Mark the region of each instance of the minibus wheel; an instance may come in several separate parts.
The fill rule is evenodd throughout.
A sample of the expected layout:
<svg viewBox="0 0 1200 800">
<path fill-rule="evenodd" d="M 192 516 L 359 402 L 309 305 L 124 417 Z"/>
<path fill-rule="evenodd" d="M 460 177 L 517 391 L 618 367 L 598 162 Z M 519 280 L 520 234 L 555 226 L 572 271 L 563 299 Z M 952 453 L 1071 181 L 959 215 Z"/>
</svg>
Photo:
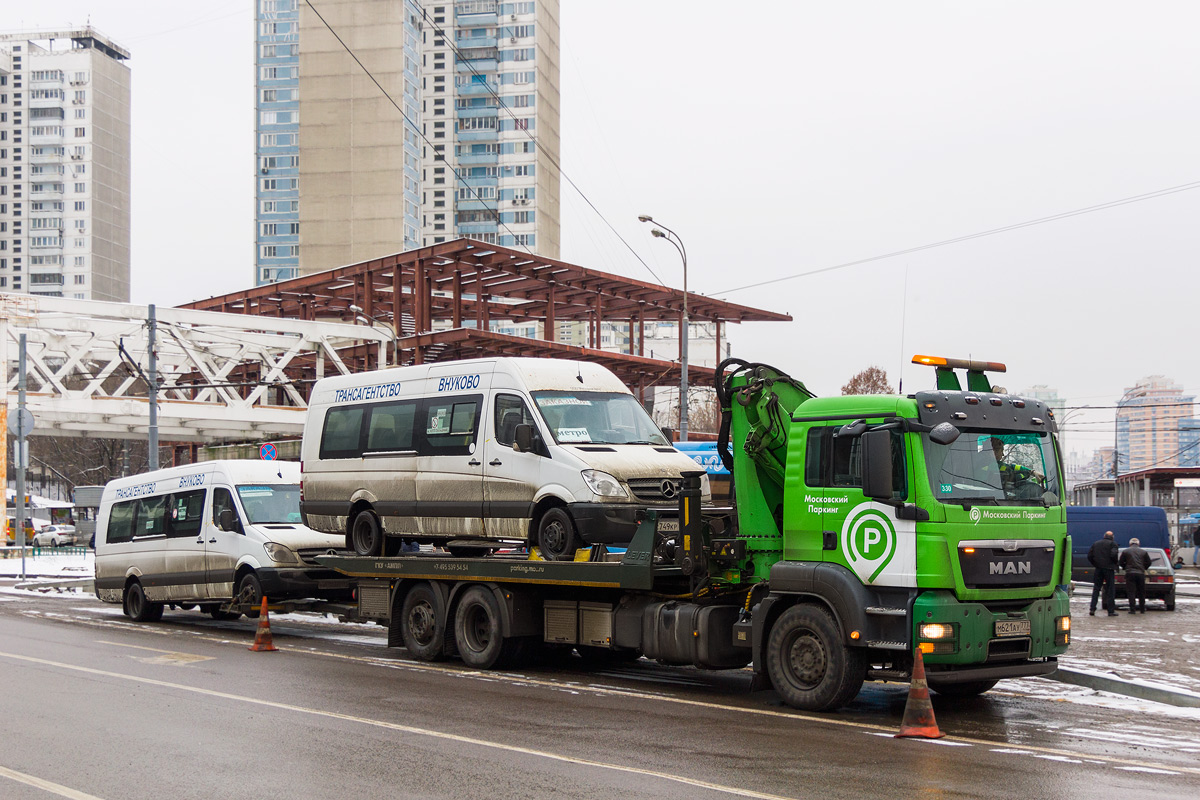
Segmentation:
<svg viewBox="0 0 1200 800">
<path fill-rule="evenodd" d="M 549 508 L 539 521 L 537 532 L 537 545 L 545 559 L 557 561 L 571 561 L 579 544 L 573 520 L 564 508 Z"/>
<path fill-rule="evenodd" d="M 143 589 L 138 581 L 134 580 L 126 586 L 123 602 L 123 609 L 125 614 L 134 621 L 143 622 L 151 622 L 161 620 L 164 609 L 164 604 L 151 602 L 146 597 Z"/>
<path fill-rule="evenodd" d="M 238 590 L 235 596 L 236 603 L 244 607 L 247 618 L 256 619 L 260 614 L 260 607 L 263 596 L 261 583 L 253 572 L 247 572 L 238 583 Z"/>
<path fill-rule="evenodd" d="M 351 525 L 350 541 L 351 547 L 357 555 L 375 557 L 382 553 L 384 535 L 380 528 L 378 520 L 374 513 L 368 510 L 360 511 L 355 517 Z"/>
</svg>

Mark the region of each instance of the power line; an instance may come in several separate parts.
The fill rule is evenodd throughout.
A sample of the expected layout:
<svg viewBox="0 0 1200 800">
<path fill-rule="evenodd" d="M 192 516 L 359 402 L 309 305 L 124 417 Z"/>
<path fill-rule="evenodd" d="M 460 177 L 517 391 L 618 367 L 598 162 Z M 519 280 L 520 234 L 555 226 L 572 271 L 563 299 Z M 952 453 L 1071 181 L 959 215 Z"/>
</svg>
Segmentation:
<svg viewBox="0 0 1200 800">
<path fill-rule="evenodd" d="M 808 271 L 715 292 L 714 295 L 721 295 L 823 273 L 932 249 L 1072 217 L 1190 190 L 1200 188 L 1200 181 L 1197 181 L 1108 202 L 1025 221 L 940 241 Z"/>
<path fill-rule="evenodd" d="M 562 168 L 558 161 L 538 140 L 527 128 L 518 127 L 542 154 L 547 157 L 559 173 L 635 257 L 660 284 L 665 285 L 665 283 L 623 237 Z M 461 52 L 446 33 L 435 21 L 428 22 L 458 58 L 458 63 L 464 63 L 473 76 L 484 78 L 481 84 L 487 92 L 496 102 L 498 107 L 516 122 L 518 118 L 487 81 L 485 76 L 476 69 L 469 59 L 463 58 Z M 427 12 L 423 12 L 427 21 L 429 18 Z"/>
<path fill-rule="evenodd" d="M 317 16 L 323 24 L 391 104 L 435 153 L 439 152 L 420 127 L 412 120 L 408 116 L 401 107 L 387 91 L 334 29 L 325 19 L 310 0 L 304 1 Z M 514 237 L 514 242 L 517 242 L 516 234 L 501 221 L 499 214 L 499 209 L 487 209 L 485 201 L 476 189 L 465 180 L 457 168 L 445 161 L 459 181 L 474 195 L 476 200 L 485 206 L 485 210 L 493 210 L 497 224 Z M 532 251 L 522 243 L 521 247 L 532 256 Z"/>
</svg>

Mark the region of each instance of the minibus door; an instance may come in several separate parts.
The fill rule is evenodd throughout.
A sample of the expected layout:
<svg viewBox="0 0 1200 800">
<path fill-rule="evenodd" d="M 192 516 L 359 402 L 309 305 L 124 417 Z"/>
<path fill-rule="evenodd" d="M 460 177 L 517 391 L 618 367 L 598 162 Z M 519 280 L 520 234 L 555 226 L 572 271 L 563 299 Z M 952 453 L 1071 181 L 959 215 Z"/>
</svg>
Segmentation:
<svg viewBox="0 0 1200 800">
<path fill-rule="evenodd" d="M 483 394 L 432 396 L 422 401 L 418 427 L 421 438 L 416 473 L 416 503 L 421 534 L 445 538 L 483 536 L 483 449 L 480 443 L 481 418 Z"/>
<path fill-rule="evenodd" d="M 232 598 L 235 589 L 234 579 L 238 556 L 244 547 L 246 538 L 243 518 L 230 488 L 216 485 L 213 489 L 212 513 L 206 524 L 205 536 L 206 550 L 207 587 L 210 597 L 223 600 Z"/>
<path fill-rule="evenodd" d="M 536 491 L 542 484 L 543 467 L 548 460 L 542 453 L 518 451 L 513 447 L 517 425 L 525 424 L 540 432 L 538 425 L 525 400 L 517 394 L 497 393 L 492 404 L 493 409 L 489 417 L 492 432 L 486 438 L 483 455 L 484 469 L 485 534 L 490 538 L 527 539 Z"/>
</svg>

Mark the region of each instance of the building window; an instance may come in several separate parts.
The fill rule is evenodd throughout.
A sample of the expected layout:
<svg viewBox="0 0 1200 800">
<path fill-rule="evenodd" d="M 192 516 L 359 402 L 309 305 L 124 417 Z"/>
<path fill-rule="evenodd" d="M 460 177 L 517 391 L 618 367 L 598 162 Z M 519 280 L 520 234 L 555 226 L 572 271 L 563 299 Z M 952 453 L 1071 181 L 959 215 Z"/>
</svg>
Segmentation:
<svg viewBox="0 0 1200 800">
<path fill-rule="evenodd" d="M 86 137 L 86 127 L 76 127 L 74 130 L 75 137 Z"/>
<path fill-rule="evenodd" d="M 85 275 L 74 275 L 74 285 L 84 285 L 86 280 Z"/>
</svg>

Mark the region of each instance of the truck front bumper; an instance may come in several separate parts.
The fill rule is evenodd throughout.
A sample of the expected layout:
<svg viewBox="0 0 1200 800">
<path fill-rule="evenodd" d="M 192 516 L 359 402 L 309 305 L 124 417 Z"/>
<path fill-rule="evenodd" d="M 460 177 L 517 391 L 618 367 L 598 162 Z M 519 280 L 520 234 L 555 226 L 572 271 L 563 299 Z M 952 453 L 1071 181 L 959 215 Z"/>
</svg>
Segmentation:
<svg viewBox="0 0 1200 800">
<path fill-rule="evenodd" d="M 991 604 L 959 602 L 950 591 L 925 592 L 915 599 L 913 610 L 913 640 L 922 651 L 924 660 L 931 672 L 950 673 L 967 666 L 987 667 L 986 671 L 997 673 L 986 677 L 1014 677 L 1052 672 L 1055 667 L 1053 659 L 1067 650 L 1070 634 L 1069 597 L 1065 588 L 1060 586 L 1048 597 L 1025 602 L 997 601 Z M 972 668 L 971 675 L 960 680 L 979 680 L 982 676 Z"/>
</svg>

